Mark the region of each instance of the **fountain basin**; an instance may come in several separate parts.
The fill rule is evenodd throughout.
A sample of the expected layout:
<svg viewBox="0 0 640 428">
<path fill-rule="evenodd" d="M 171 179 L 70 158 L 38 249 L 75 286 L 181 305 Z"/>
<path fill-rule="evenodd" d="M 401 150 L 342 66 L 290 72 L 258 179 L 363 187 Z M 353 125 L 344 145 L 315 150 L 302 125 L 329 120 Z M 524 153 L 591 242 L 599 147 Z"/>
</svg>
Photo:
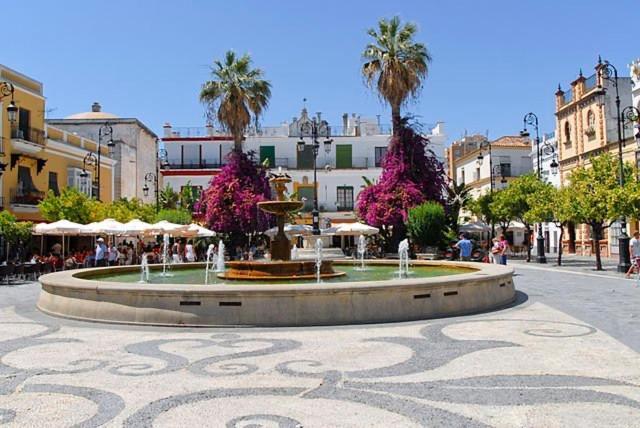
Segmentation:
<svg viewBox="0 0 640 428">
<path fill-rule="evenodd" d="M 316 261 L 308 260 L 310 261 L 276 261 L 268 262 L 252 261 L 232 261 L 225 264 L 226 269 L 224 273 L 218 274 L 219 278 L 230 280 L 280 281 L 285 280 L 312 279 L 316 278 Z M 345 272 L 334 272 L 331 261 L 322 261 L 320 273 L 320 277 L 324 279 L 336 277 L 345 275 Z"/>
<path fill-rule="evenodd" d="M 41 276 L 42 289 L 37 305 L 40 310 L 51 315 L 81 320 L 116 323 L 175 326 L 296 326 L 391 322 L 416 320 L 471 313 L 498 308 L 515 301 L 515 290 L 512 278 L 513 270 L 506 266 L 475 263 L 432 261 L 416 261 L 411 264 L 414 271 L 424 268 L 454 268 L 461 273 L 443 276 L 400 279 L 349 281 L 349 277 L 341 277 L 321 283 L 232 283 L 206 285 L 182 284 L 148 284 L 126 283 L 100 279 L 103 274 L 139 275 L 139 266 L 111 267 L 58 272 Z M 373 271 L 378 266 L 394 270 L 398 261 L 369 261 Z M 177 276 L 181 269 L 204 269 L 204 263 L 175 265 L 172 269 Z M 337 269 L 347 269 L 349 263 L 333 262 Z"/>
</svg>

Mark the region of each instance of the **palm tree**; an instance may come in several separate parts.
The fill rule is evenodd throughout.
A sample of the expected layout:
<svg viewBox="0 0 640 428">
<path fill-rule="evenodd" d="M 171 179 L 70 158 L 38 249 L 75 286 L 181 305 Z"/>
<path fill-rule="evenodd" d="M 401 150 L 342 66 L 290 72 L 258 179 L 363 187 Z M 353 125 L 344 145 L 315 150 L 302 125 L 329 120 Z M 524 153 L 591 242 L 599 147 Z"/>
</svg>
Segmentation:
<svg viewBox="0 0 640 428">
<path fill-rule="evenodd" d="M 234 150 L 241 152 L 244 135 L 252 120 L 256 121 L 267 107 L 271 93 L 271 83 L 263 79 L 263 70 L 256 68 L 251 68 L 251 59 L 248 53 L 238 58 L 233 51 L 227 51 L 223 62 L 216 60 L 212 69 L 213 80 L 204 83 L 200 94 L 200 100 L 208 105 L 209 112 L 216 117 L 218 121 L 226 131 L 230 132 L 234 140 Z"/>
<path fill-rule="evenodd" d="M 416 25 L 412 23 L 402 24 L 398 16 L 389 19 L 381 19 L 378 23 L 378 29 L 370 28 L 367 33 L 373 38 L 373 42 L 367 45 L 362 55 L 365 62 L 362 67 L 362 73 L 368 86 L 377 89 L 379 96 L 391 106 L 392 114 L 393 131 L 396 136 L 400 127 L 400 108 L 410 97 L 416 99 L 422 87 L 422 83 L 427 76 L 431 59 L 431 55 L 424 44 L 415 42 L 413 38 L 417 31 Z"/>
</svg>

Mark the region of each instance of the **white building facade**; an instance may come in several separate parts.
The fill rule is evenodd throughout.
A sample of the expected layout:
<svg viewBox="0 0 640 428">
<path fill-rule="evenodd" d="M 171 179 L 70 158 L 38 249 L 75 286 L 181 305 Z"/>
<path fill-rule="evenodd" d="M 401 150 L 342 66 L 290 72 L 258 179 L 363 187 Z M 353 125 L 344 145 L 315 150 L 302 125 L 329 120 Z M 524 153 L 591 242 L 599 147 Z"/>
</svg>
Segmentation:
<svg viewBox="0 0 640 428">
<path fill-rule="evenodd" d="M 381 125 L 375 120 L 367 120 L 345 114 L 342 127 L 331 126 L 330 144 L 325 144 L 326 137 L 319 137 L 320 146 L 317 158 L 317 182 L 318 204 L 321 217 L 334 222 L 355 221 L 354 209 L 359 192 L 363 189 L 366 179 L 375 182 L 382 172 L 381 164 L 391 137 L 390 127 Z M 218 132 L 211 126 L 200 128 L 174 128 L 168 123 L 164 127 L 162 144 L 166 154 L 166 165 L 161 172 L 164 182 L 178 192 L 185 186 L 191 185 L 204 189 L 221 168 L 233 147 L 232 138 Z M 301 200 L 306 200 L 301 223 L 310 221 L 309 213 L 313 206 L 314 184 L 313 156 L 310 137 L 304 137 L 306 145 L 304 152 L 297 149 L 302 124 L 312 121 L 304 108 L 301 117 L 277 126 L 250 130 L 243 144 L 243 151 L 253 153 L 257 162 L 268 162 L 269 168 L 281 168 L 292 177 L 288 192 L 296 192 Z M 427 136 L 431 143 L 429 147 L 441 161 L 446 138 L 443 124 L 438 122 Z M 319 124 L 324 121 L 318 113 L 315 119 Z"/>
<path fill-rule="evenodd" d="M 97 142 L 99 138 L 99 130 L 106 125 L 110 126 L 113 132 L 111 137 L 115 143 L 112 159 L 116 162 L 114 173 L 114 200 L 122 198 L 137 198 L 146 203 L 155 203 L 155 198 L 153 190 L 144 195 L 145 175 L 149 173 L 156 174 L 157 135 L 136 118 L 123 118 L 102 111 L 99 103 L 93 103 L 91 111 L 72 115 L 63 119 L 48 119 L 46 123 L 71 133 L 85 137 Z M 158 179 L 158 188 L 163 186 L 161 175 Z M 155 183 L 147 183 L 152 190 Z M 107 137 L 101 144 L 106 145 Z"/>
</svg>

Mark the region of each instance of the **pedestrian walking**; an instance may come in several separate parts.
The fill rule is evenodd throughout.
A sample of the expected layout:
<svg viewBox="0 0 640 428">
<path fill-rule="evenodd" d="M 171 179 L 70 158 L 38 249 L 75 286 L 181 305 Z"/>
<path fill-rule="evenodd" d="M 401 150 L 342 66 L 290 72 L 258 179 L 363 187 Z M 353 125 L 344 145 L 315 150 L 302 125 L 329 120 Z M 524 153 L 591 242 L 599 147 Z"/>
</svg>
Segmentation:
<svg viewBox="0 0 640 428">
<path fill-rule="evenodd" d="M 626 273 L 626 278 L 630 278 L 631 274 L 636 270 L 640 269 L 640 232 L 636 231 L 633 236 L 629 243 L 629 249 L 631 257 L 631 265 L 629 269 Z"/>
<path fill-rule="evenodd" d="M 459 241 L 453 246 L 460 251 L 460 261 L 470 261 L 471 253 L 472 253 L 473 245 L 469 239 L 467 238 L 466 234 L 462 233 L 459 237 Z"/>
</svg>

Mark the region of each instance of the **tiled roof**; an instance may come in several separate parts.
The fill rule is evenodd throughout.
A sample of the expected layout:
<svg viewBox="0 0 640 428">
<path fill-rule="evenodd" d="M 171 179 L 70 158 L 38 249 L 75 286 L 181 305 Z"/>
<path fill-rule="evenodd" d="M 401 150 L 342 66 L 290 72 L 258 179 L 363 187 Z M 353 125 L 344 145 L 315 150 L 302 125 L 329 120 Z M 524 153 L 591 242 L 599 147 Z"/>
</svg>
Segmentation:
<svg viewBox="0 0 640 428">
<path fill-rule="evenodd" d="M 531 137 L 511 136 L 503 136 L 491 142 L 491 146 L 510 146 L 527 147 L 531 145 Z"/>
</svg>

